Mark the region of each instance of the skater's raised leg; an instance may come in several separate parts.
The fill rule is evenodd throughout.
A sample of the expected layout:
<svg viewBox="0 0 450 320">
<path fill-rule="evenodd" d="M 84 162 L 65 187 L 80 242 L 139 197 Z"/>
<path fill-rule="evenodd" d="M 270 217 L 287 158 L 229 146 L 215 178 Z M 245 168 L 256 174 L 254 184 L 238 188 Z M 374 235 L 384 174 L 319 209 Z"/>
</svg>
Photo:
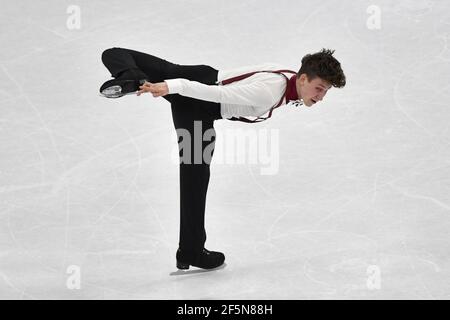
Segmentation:
<svg viewBox="0 0 450 320">
<path fill-rule="evenodd" d="M 162 81 L 164 77 L 162 70 L 166 70 L 171 63 L 151 55 L 128 49 L 115 47 L 105 50 L 102 54 L 102 61 L 111 74 L 115 79 L 107 81 L 101 86 L 100 91 L 105 97 L 112 98 L 122 97 L 123 95 L 136 92 L 145 81 L 156 82 Z"/>
</svg>

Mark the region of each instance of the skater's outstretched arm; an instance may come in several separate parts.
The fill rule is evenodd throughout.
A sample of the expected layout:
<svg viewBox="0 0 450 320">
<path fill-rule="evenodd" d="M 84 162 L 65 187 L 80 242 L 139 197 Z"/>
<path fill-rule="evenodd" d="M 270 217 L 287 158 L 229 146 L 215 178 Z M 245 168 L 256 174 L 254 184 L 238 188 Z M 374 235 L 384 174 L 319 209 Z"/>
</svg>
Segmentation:
<svg viewBox="0 0 450 320">
<path fill-rule="evenodd" d="M 158 83 L 146 83 L 140 87 L 140 91 L 138 91 L 138 95 L 147 92 L 151 93 L 155 97 L 163 96 L 169 94 L 179 94 L 184 96 L 207 101 L 222 103 L 251 106 L 260 107 L 269 107 L 277 103 L 280 99 L 279 93 L 283 91 L 283 86 L 285 86 L 285 79 L 276 75 L 268 75 L 266 81 L 256 81 L 244 84 L 236 84 L 223 86 L 221 85 L 206 85 L 202 83 L 181 78 L 168 80 Z"/>
</svg>

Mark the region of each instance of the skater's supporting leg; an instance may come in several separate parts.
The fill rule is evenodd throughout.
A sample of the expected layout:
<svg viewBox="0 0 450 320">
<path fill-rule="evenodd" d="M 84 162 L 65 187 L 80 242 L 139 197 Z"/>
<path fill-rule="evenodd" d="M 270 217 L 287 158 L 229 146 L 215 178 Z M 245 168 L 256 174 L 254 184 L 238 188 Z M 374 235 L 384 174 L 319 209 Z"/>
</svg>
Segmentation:
<svg viewBox="0 0 450 320">
<path fill-rule="evenodd" d="M 180 160 L 186 163 L 180 163 L 179 172 L 180 170 L 180 231 L 179 246 L 186 256 L 193 258 L 203 249 L 206 239 L 206 233 L 204 225 L 205 217 L 206 196 L 210 177 L 210 157 L 201 157 L 200 159 L 193 154 L 197 151 L 194 146 L 196 144 L 192 142 L 188 151 L 185 144 L 179 144 L 184 147 L 180 152 Z M 210 141 L 202 141 L 201 150 L 202 155 L 206 148 L 210 151 L 212 156 L 215 140 L 215 132 L 213 126 L 213 121 L 209 120 L 200 121 L 193 118 L 189 119 L 183 118 L 182 128 L 190 132 L 192 139 L 196 139 L 195 135 L 199 135 L 203 136 L 206 131 L 213 132 Z M 201 125 L 201 130 L 195 131 L 194 126 L 195 120 L 198 129 Z M 174 110 L 173 114 L 175 118 L 180 115 Z M 179 135 L 179 141 L 185 138 Z M 184 131 L 177 131 L 177 133 L 184 132 Z M 187 152 L 190 156 L 186 157 Z"/>
</svg>

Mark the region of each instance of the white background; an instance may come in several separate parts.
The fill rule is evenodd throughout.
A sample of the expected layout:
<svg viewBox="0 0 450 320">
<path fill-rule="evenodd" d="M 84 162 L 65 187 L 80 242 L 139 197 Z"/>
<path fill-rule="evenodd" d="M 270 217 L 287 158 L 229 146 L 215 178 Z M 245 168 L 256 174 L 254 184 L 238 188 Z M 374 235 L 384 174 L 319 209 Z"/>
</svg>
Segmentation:
<svg viewBox="0 0 450 320">
<path fill-rule="evenodd" d="M 13 1 L 1 0 L 0 19 L 0 299 L 448 299 L 450 295 L 450 215 L 449 81 L 450 67 L 450 4 L 446 1 L 295 1 L 291 0 L 163 1 Z M 275 61 L 297 71 L 303 56 L 327 47 L 335 50 L 348 79 L 345 89 L 331 89 L 323 102 L 311 108 L 279 108 L 270 120 L 253 126 L 224 120 L 216 121 L 218 149 L 223 142 L 219 131 L 241 128 L 247 130 L 279 130 L 279 169 L 276 175 L 261 175 L 259 164 L 228 165 L 212 163 L 206 215 L 207 249 L 225 252 L 227 267 L 216 271 L 179 273 L 174 266 L 178 239 L 178 166 L 170 158 L 176 144 L 169 104 L 161 98 L 128 96 L 116 100 L 100 98 L 97 88 L 111 76 L 99 59 L 103 50 L 116 46 L 147 52 L 178 64 L 206 64 L 221 69 Z M 77 5 L 81 11 L 81 29 L 68 29 L 69 5 Z M 368 29 L 369 5 L 380 8 L 380 29 Z M 75 274 L 66 273 L 71 265 L 81 270 L 80 290 L 67 285 Z"/>
</svg>

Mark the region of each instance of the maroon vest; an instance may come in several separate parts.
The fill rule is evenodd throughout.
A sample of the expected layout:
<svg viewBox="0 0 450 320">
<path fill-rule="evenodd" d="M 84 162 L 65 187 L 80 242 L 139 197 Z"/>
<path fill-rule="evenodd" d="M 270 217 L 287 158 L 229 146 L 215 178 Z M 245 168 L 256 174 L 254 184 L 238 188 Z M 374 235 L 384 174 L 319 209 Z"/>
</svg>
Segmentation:
<svg viewBox="0 0 450 320">
<path fill-rule="evenodd" d="M 286 99 L 286 103 L 291 100 L 297 100 L 298 96 L 295 85 L 296 77 L 294 74 L 290 79 L 282 73 L 289 73 L 296 74 L 296 72 L 289 70 L 269 70 L 267 71 L 257 71 L 244 74 L 220 81 L 218 84 L 226 85 L 233 82 L 242 80 L 247 78 L 257 73 L 265 72 L 281 74 L 286 80 L 286 89 L 281 99 L 278 104 L 274 105 L 269 111 L 268 115 L 265 117 L 258 117 L 252 120 L 244 117 L 233 117 L 227 120 L 240 121 L 248 123 L 252 123 L 261 122 L 268 119 L 272 116 L 273 110 L 277 108 L 282 104 L 284 99 Z"/>
</svg>

